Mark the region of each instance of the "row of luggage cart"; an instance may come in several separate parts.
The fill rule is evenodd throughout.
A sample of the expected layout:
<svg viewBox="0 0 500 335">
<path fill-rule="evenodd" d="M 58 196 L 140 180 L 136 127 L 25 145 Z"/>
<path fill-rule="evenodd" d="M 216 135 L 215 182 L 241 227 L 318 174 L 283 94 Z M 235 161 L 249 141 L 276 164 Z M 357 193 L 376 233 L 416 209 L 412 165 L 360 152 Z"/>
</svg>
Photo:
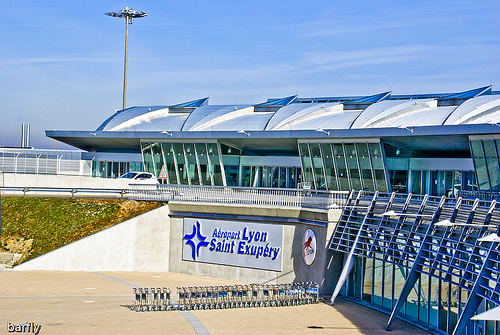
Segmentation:
<svg viewBox="0 0 500 335">
<path fill-rule="evenodd" d="M 303 283 L 281 284 L 260 284 L 217 286 L 185 287 L 177 287 L 178 300 L 174 301 L 171 297 L 170 289 L 166 288 L 134 288 L 135 300 L 132 309 L 136 311 L 159 311 L 182 310 L 220 309 L 235 308 L 266 307 L 291 306 L 295 306 L 305 304 L 319 303 L 318 283 L 313 282 L 301 282 Z"/>
</svg>

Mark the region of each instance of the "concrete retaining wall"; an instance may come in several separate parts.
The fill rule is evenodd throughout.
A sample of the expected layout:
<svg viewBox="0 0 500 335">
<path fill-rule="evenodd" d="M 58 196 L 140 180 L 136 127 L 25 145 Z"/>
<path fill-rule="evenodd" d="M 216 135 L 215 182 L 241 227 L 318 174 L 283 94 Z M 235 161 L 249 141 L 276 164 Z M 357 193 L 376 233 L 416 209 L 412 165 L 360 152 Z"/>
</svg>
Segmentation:
<svg viewBox="0 0 500 335">
<path fill-rule="evenodd" d="M 332 256 L 325 246 L 329 243 L 328 231 L 327 227 L 314 226 L 302 224 L 268 223 L 274 225 L 284 225 L 283 236 L 282 258 L 283 256 L 282 271 L 278 272 L 269 270 L 262 270 L 242 267 L 187 261 L 182 260 L 183 234 L 183 218 L 171 218 L 170 265 L 170 271 L 172 272 L 219 278 L 232 279 L 252 283 L 268 283 L 266 284 L 312 281 L 320 283 L 321 291 L 330 291 L 329 279 L 325 279 L 325 275 L 330 273 L 327 269 L 328 265 L 327 262 Z M 309 266 L 305 264 L 302 255 L 302 241 L 304 233 L 308 229 L 312 229 L 315 233 L 317 241 L 317 252 L 315 261 Z"/>
<path fill-rule="evenodd" d="M 169 271 L 169 230 L 168 206 L 164 206 L 80 240 L 16 266 L 14 270 L 49 270 L 72 271 Z"/>
<path fill-rule="evenodd" d="M 96 178 L 76 176 L 54 175 L 28 174 L 0 173 L 0 187 L 41 187 L 64 188 L 90 188 L 113 189 L 124 189 L 128 187 L 128 181 L 124 179 L 118 179 Z"/>
<path fill-rule="evenodd" d="M 237 205 L 248 215 L 259 213 L 262 217 L 270 214 L 277 219 L 258 221 L 262 224 L 279 225 L 283 226 L 282 262 L 282 271 L 274 271 L 182 260 L 184 213 L 190 213 L 188 217 L 196 217 L 197 213 L 226 213 L 228 221 L 239 220 L 243 223 L 253 221 L 227 214 L 235 212 L 235 205 L 212 204 L 211 209 L 205 204 L 190 204 L 177 202 L 167 205 L 73 243 L 15 267 L 16 270 L 106 271 L 165 271 L 241 281 L 252 283 L 285 283 L 311 281 L 319 282 L 321 294 L 331 293 L 342 264 L 342 256 L 328 251 L 328 245 L 335 225 L 340 215 L 340 210 L 307 213 L 300 209 L 293 210 L 289 208 L 269 207 L 267 212 L 266 207 Z M 302 257 L 303 237 L 307 229 L 312 229 L 316 235 L 317 245 L 316 259 L 311 265 L 307 266 Z M 318 225 L 306 224 L 293 219 L 304 217 L 322 217 L 329 220 L 328 225 Z"/>
</svg>

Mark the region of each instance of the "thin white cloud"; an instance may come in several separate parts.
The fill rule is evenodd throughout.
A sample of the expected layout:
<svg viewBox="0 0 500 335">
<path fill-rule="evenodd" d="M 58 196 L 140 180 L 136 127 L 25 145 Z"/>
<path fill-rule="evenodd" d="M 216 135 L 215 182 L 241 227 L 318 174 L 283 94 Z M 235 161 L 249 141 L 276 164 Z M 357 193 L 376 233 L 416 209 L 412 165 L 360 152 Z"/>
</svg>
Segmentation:
<svg viewBox="0 0 500 335">
<path fill-rule="evenodd" d="M 92 63 L 115 62 L 122 60 L 122 57 L 113 57 L 109 56 L 105 57 L 96 57 L 44 57 L 22 58 L 8 58 L 0 59 L 0 62 L 3 66 L 8 65 L 10 66 L 15 65 L 44 64 L 45 63 L 83 63 L 81 62 Z"/>
<path fill-rule="evenodd" d="M 387 22 L 381 23 L 377 22 L 369 23 L 361 21 L 362 22 L 337 22 L 333 21 L 319 21 L 302 24 L 296 27 L 301 31 L 301 35 L 307 37 L 320 37 L 334 35 L 340 35 L 370 31 L 378 31 L 388 29 L 394 29 L 415 26 L 414 22 Z"/>
<path fill-rule="evenodd" d="M 352 67 L 366 66 L 370 65 L 407 62 L 412 60 L 428 51 L 429 46 L 425 45 L 408 46 L 388 47 L 363 49 L 350 51 L 320 52 L 312 52 L 304 54 L 304 67 L 309 69 L 314 68 L 321 71 Z"/>
<path fill-rule="evenodd" d="M 418 45 L 407 45 L 399 46 L 361 49 L 350 51 L 316 52 L 303 53 L 304 68 L 323 70 L 331 70 L 343 68 L 366 66 L 378 64 L 392 64 L 418 61 L 419 63 L 431 60 L 430 65 L 439 66 L 445 64 L 457 63 L 480 64 L 481 60 L 485 60 L 500 49 L 499 45 L 484 45 L 480 44 L 472 45 L 429 45 L 422 44 Z"/>
</svg>

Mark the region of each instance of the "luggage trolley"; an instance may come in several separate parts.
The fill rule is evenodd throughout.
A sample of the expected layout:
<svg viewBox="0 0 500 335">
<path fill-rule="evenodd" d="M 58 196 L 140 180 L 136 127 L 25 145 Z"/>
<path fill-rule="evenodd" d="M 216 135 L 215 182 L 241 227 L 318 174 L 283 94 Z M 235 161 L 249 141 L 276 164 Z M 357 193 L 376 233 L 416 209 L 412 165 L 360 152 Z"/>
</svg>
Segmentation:
<svg viewBox="0 0 500 335">
<path fill-rule="evenodd" d="M 172 306 L 170 296 L 170 289 L 165 287 L 161 288 L 157 288 L 160 290 L 160 298 L 159 296 L 160 302 L 160 310 L 163 311 L 167 310 L 171 310 Z"/>
<path fill-rule="evenodd" d="M 217 286 L 217 298 L 216 309 L 222 309 L 226 308 L 227 300 L 227 289 L 223 286 Z"/>
<path fill-rule="evenodd" d="M 307 304 L 313 303 L 315 303 L 319 302 L 318 289 L 318 285 L 317 283 L 307 282 L 306 285 Z"/>
<path fill-rule="evenodd" d="M 196 310 L 198 310 L 200 307 L 202 298 L 201 297 L 201 292 L 198 287 L 193 287 L 191 293 L 194 297 L 192 301 L 191 309 Z"/>
<path fill-rule="evenodd" d="M 271 306 L 274 307 L 279 307 L 279 286 L 278 284 L 274 284 L 273 286 L 272 284 L 272 297 Z"/>
<path fill-rule="evenodd" d="M 295 296 L 295 288 L 294 284 L 288 284 L 288 303 L 287 301 L 288 306 L 294 306 L 296 305 Z"/>
<path fill-rule="evenodd" d="M 135 297 L 134 304 L 132 308 L 132 310 L 136 311 L 140 311 L 141 310 L 142 302 L 142 293 L 141 288 L 135 287 L 133 289 Z"/>
<path fill-rule="evenodd" d="M 212 289 L 212 301 L 213 307 L 214 309 L 218 309 L 220 308 L 219 293 L 219 288 L 218 286 L 214 286 Z"/>
<path fill-rule="evenodd" d="M 266 285 L 264 286 L 263 287 L 263 291 L 262 300 L 261 302 L 263 306 L 268 307 L 271 305 L 271 299 L 272 293 L 270 285 Z"/>
<path fill-rule="evenodd" d="M 214 302 L 213 294 L 214 292 L 214 288 L 210 286 L 207 286 L 206 289 L 206 302 L 205 309 L 213 309 L 215 305 Z"/>
<path fill-rule="evenodd" d="M 245 306 L 245 299 L 246 293 L 243 285 L 236 285 L 237 293 L 237 297 L 236 308 L 240 308 Z"/>
<path fill-rule="evenodd" d="M 251 284 L 250 286 L 251 294 L 250 303 L 250 307 L 257 307 L 260 305 L 259 302 L 259 296 L 260 286 L 257 284 Z M 260 307 L 262 307 L 261 305 Z"/>
<path fill-rule="evenodd" d="M 209 309 L 208 296 L 208 287 L 204 286 L 205 287 L 200 287 L 199 289 L 201 297 L 200 309 Z"/>
<path fill-rule="evenodd" d="M 178 290 L 179 304 L 179 309 L 184 310 L 186 309 L 186 306 L 189 298 L 189 290 L 185 287 L 178 287 L 177 290 Z"/>
<path fill-rule="evenodd" d="M 222 286 L 222 293 L 223 301 L 221 305 L 221 308 L 230 308 L 230 287 L 226 286 Z"/>
<path fill-rule="evenodd" d="M 243 293 L 244 307 L 246 308 L 250 307 L 252 297 L 251 286 L 247 285 L 243 285 Z"/>
<path fill-rule="evenodd" d="M 228 295 L 228 303 L 226 307 L 229 308 L 235 308 L 237 303 L 237 297 L 238 295 L 237 286 L 229 286 L 227 287 Z"/>
<path fill-rule="evenodd" d="M 141 292 L 141 305 L 139 311 L 146 311 L 147 309 L 147 288 L 140 288 Z"/>
<path fill-rule="evenodd" d="M 318 303 L 319 301 L 319 285 L 316 283 L 312 283 L 313 287 L 313 296 L 314 294 L 313 299 L 315 300 L 314 303 Z"/>
<path fill-rule="evenodd" d="M 279 285 L 278 286 L 277 305 L 278 306 L 284 306 L 286 303 L 286 286 L 281 284 Z"/>
<path fill-rule="evenodd" d="M 299 293 L 301 304 L 305 304 L 306 302 L 306 298 L 307 298 L 306 294 L 306 290 L 305 283 L 301 283 L 300 286 L 300 293 Z"/>
<path fill-rule="evenodd" d="M 160 308 L 160 302 L 159 295 L 160 297 L 161 288 L 152 288 L 150 289 L 151 293 L 151 306 L 149 306 L 150 310 L 158 311 Z"/>
<path fill-rule="evenodd" d="M 165 287 L 149 288 L 144 288 L 134 287 L 134 293 L 135 299 L 131 309 L 135 311 L 162 311 L 175 309 L 184 310 L 213 309 L 238 308 L 280 306 L 294 306 L 319 302 L 319 287 L 317 283 L 313 282 L 304 282 L 300 283 L 280 284 L 258 284 L 223 286 L 178 287 L 177 291 L 179 298 L 179 303 L 174 305 L 170 295 L 170 289 Z"/>
<path fill-rule="evenodd" d="M 196 287 L 189 287 L 190 294 L 189 299 L 188 306 L 188 310 L 194 309 L 198 309 L 196 303 L 197 305 L 197 298 L 198 300 L 196 289 Z"/>
<path fill-rule="evenodd" d="M 154 310 L 154 289 L 150 288 L 146 288 L 146 308 L 149 312 L 150 311 Z"/>
<path fill-rule="evenodd" d="M 301 303 L 301 285 L 296 283 L 296 284 L 293 285 L 294 295 L 294 305 L 300 305 Z"/>
<path fill-rule="evenodd" d="M 293 291 L 292 284 L 287 284 L 285 285 L 286 299 L 286 305 L 289 306 L 293 306 Z"/>
</svg>

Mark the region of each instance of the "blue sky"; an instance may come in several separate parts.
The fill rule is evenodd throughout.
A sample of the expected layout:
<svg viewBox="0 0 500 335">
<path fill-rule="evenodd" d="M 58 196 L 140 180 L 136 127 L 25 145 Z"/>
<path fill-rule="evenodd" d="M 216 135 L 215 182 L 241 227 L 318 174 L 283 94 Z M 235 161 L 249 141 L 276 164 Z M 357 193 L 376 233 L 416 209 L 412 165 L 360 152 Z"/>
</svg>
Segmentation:
<svg viewBox="0 0 500 335">
<path fill-rule="evenodd" d="M 124 19 L 110 17 L 103 14 L 128 7 L 148 13 L 147 17 L 134 20 L 129 32 L 129 46 L 127 106 L 148 105 L 171 105 L 209 96 L 209 104 L 231 104 L 260 103 L 271 97 L 282 97 L 297 94 L 301 97 L 348 95 L 370 95 L 390 90 L 395 94 L 458 92 L 492 84 L 494 90 L 500 90 L 500 4 L 499 0 L 477 1 L 333 1 L 329 0 L 289 1 L 225 1 L 124 1 L 3 0 L 0 27 L 0 108 L 2 119 L 0 126 L 0 146 L 19 146 L 21 141 L 21 124 L 31 124 L 31 145 L 39 148 L 69 148 L 45 137 L 45 129 L 94 130 L 122 104 L 123 66 L 125 31 Z"/>
</svg>

